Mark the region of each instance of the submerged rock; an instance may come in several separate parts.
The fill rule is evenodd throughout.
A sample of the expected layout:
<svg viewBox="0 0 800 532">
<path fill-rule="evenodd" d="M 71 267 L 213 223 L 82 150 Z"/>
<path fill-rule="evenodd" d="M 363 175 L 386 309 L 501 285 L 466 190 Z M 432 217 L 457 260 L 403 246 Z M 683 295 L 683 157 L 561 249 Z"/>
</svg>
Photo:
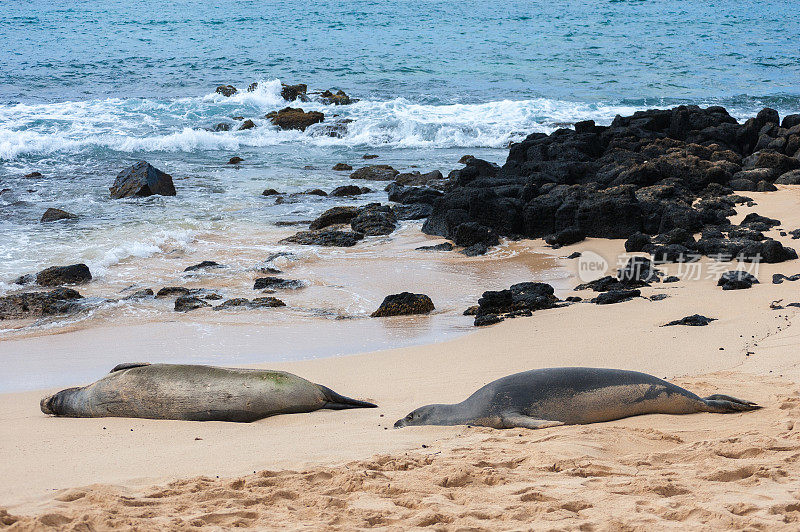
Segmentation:
<svg viewBox="0 0 800 532">
<path fill-rule="evenodd" d="M 218 263 L 214 261 L 210 261 L 206 260 L 194 265 L 188 267 L 184 269 L 184 272 L 189 272 L 206 269 L 219 268 L 224 268 L 224 265 Z"/>
<path fill-rule="evenodd" d="M 201 291 L 198 289 L 191 289 L 184 287 L 162 287 L 156 294 L 155 298 L 162 298 L 191 295 L 199 293 Z"/>
<path fill-rule="evenodd" d="M 55 208 L 48 208 L 42 216 L 40 222 L 44 223 L 51 222 L 68 219 L 77 219 L 78 216 L 63 210 Z"/>
<path fill-rule="evenodd" d="M 335 197 L 343 197 L 360 195 L 366 193 L 370 192 L 370 189 L 365 187 L 361 187 L 354 185 L 346 185 L 334 188 L 329 195 Z"/>
<path fill-rule="evenodd" d="M 323 213 L 309 225 L 309 229 L 313 231 L 325 228 L 332 225 L 350 223 L 350 221 L 358 215 L 360 210 L 358 207 L 350 206 L 338 206 L 327 210 Z"/>
<path fill-rule="evenodd" d="M 292 101 L 299 100 L 304 102 L 308 101 L 307 92 L 307 84 L 296 84 L 294 85 L 282 84 L 282 88 L 281 93 L 282 98 L 287 101 Z"/>
<path fill-rule="evenodd" d="M 240 157 L 236 156 L 229 158 L 228 164 L 235 165 L 241 164 L 240 163 L 244 160 Z"/>
<path fill-rule="evenodd" d="M 285 130 L 297 130 L 304 131 L 310 126 L 324 121 L 324 114 L 320 112 L 314 111 L 305 112 L 302 108 L 296 108 L 287 107 L 281 110 L 268 113 L 265 117 L 270 120 L 273 124 Z"/>
<path fill-rule="evenodd" d="M 149 288 L 145 289 L 141 289 L 123 298 L 126 300 L 147 299 L 146 298 L 154 297 L 154 291 Z"/>
<path fill-rule="evenodd" d="M 116 199 L 130 197 L 144 197 L 155 195 L 175 196 L 176 192 L 171 175 L 157 169 L 145 161 L 141 161 L 120 172 L 110 190 L 111 198 Z"/>
<path fill-rule="evenodd" d="M 330 90 L 325 90 L 320 94 L 320 98 L 323 104 L 328 105 L 348 105 L 354 102 L 344 91 L 340 90 L 334 93 Z"/>
<path fill-rule="evenodd" d="M 46 316 L 70 314 L 81 309 L 78 301 L 84 297 L 76 291 L 68 288 L 60 288 L 47 292 L 29 292 L 4 296 L 0 297 L 0 320 L 9 319 L 21 319 Z"/>
<path fill-rule="evenodd" d="M 350 171 L 352 170 L 352 166 L 348 164 L 344 163 L 337 163 L 331 168 L 335 171 Z"/>
<path fill-rule="evenodd" d="M 454 248 L 453 244 L 449 242 L 446 242 L 435 245 L 427 246 L 423 246 L 415 248 L 416 250 L 427 251 L 452 251 Z"/>
<path fill-rule="evenodd" d="M 83 284 L 92 280 L 92 276 L 87 265 L 81 263 L 67 266 L 56 266 L 50 267 L 37 273 L 36 278 L 36 282 L 41 286 L 57 286 L 67 284 Z"/>
<path fill-rule="evenodd" d="M 207 307 L 211 307 L 211 305 L 205 301 L 195 296 L 184 295 L 179 297 L 175 301 L 174 310 L 180 312 L 186 312 L 200 308 Z"/>
<path fill-rule="evenodd" d="M 393 179 L 400 173 L 389 165 L 372 165 L 370 166 L 362 167 L 350 174 L 350 179 L 376 180 L 389 181 Z"/>
<path fill-rule="evenodd" d="M 403 293 L 390 295 L 385 298 L 377 310 L 371 314 L 371 317 L 383 317 L 403 315 L 421 314 L 425 314 L 429 313 L 435 309 L 434 305 L 429 296 L 422 294 L 415 294 L 407 292 L 401 292 Z"/>
<path fill-rule="evenodd" d="M 296 234 L 281 241 L 283 243 L 292 243 L 304 245 L 317 245 L 327 247 L 352 247 L 365 237 L 363 234 L 349 231 L 342 231 L 326 229 L 318 231 L 303 231 Z"/>
<path fill-rule="evenodd" d="M 234 86 L 230 85 L 221 85 L 216 88 L 215 92 L 222 95 L 226 97 L 230 97 L 237 93 L 238 91 Z"/>
<path fill-rule="evenodd" d="M 255 279 L 253 290 L 274 289 L 295 289 L 302 288 L 305 284 L 299 280 L 293 280 L 270 276 Z"/>
<path fill-rule="evenodd" d="M 249 309 L 260 308 L 273 308 L 287 306 L 284 302 L 277 298 L 273 297 L 261 297 L 251 300 L 244 298 L 236 298 L 227 300 L 220 305 L 214 307 L 214 310 L 223 310 L 233 308 L 245 308 Z"/>
</svg>

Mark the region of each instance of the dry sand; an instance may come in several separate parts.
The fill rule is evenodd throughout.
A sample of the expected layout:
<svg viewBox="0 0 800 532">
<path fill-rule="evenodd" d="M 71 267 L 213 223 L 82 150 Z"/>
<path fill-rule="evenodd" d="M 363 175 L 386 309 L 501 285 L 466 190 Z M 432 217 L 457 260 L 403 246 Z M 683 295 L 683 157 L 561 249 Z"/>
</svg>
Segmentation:
<svg viewBox="0 0 800 532">
<path fill-rule="evenodd" d="M 37 410 L 41 392 L 0 395 L 0 504 L 7 509 L 0 520 L 14 529 L 62 528 L 83 530 L 116 528 L 165 529 L 212 527 L 343 529 L 432 527 L 438 529 L 580 529 L 584 530 L 695 529 L 797 529 L 800 524 L 800 317 L 798 308 L 770 309 L 771 301 L 800 302 L 800 282 L 771 285 L 771 273 L 798 274 L 800 261 L 759 266 L 760 284 L 748 290 L 724 292 L 706 277 L 642 289 L 644 295 L 668 294 L 661 302 L 643 299 L 603 307 L 585 303 L 534 313 L 444 343 L 329 359 L 271 365 L 327 385 L 344 394 L 377 401 L 379 409 L 278 416 L 248 425 L 117 419 L 50 419 Z M 724 392 L 761 403 L 764 410 L 740 414 L 651 415 L 600 424 L 538 430 L 441 427 L 389 428 L 395 420 L 423 403 L 460 401 L 483 384 L 508 373 L 540 367 L 567 365 L 601 366 L 640 370 L 667 378 L 702 395 Z M 750 211 L 782 220 L 784 229 L 800 228 L 800 189 L 753 195 L 756 208 L 740 208 L 736 221 Z M 589 240 L 558 251 L 592 250 L 610 258 L 622 252 L 622 241 Z M 719 320 L 706 327 L 658 327 L 664 323 L 696 312 Z M 800 242 L 769 233 L 788 244 Z"/>
</svg>

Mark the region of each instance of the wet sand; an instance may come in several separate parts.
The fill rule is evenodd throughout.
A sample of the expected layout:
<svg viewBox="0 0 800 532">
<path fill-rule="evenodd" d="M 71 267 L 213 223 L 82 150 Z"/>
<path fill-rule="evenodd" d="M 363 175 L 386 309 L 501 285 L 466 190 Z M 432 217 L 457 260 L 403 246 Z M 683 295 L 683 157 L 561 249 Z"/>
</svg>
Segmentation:
<svg viewBox="0 0 800 532">
<path fill-rule="evenodd" d="M 275 245 L 297 228 L 271 230 L 237 236 L 227 249 L 223 243 L 210 243 L 211 235 L 196 237 L 191 253 L 183 251 L 123 262 L 111 268 L 103 278 L 75 288 L 89 298 L 120 298 L 147 287 L 157 292 L 162 286 L 182 286 L 220 294 L 224 299 L 208 302 L 216 306 L 230 298 L 253 298 L 268 295 L 252 288 L 255 278 L 269 276 L 302 281 L 303 289 L 280 289 L 270 294 L 288 305 L 280 308 L 214 310 L 208 307 L 185 313 L 173 311 L 175 297 L 111 302 L 88 313 L 52 320 L 0 321 L 0 360 L 4 360 L 5 372 L 0 377 L 0 392 L 21 391 L 91 381 L 122 360 L 159 360 L 165 362 L 236 364 L 285 361 L 342 355 L 442 341 L 470 331 L 472 319 L 461 315 L 487 289 L 501 289 L 522 279 L 549 282 L 563 291 L 569 288 L 568 274 L 551 255 L 536 252 L 534 243 L 511 242 L 482 257 L 469 258 L 454 252 L 416 251 L 417 247 L 444 241 L 419 232 L 420 223 L 409 223 L 390 237 L 371 237 L 352 249 Z M 429 294 L 437 308 L 431 315 L 377 320 L 369 317 L 386 295 L 406 291 Z M 182 272 L 188 266 L 212 259 L 227 266 L 195 272 Z M 259 268 L 268 266 L 280 269 L 282 273 L 265 273 Z M 291 253 L 266 262 L 272 253 Z"/>
<path fill-rule="evenodd" d="M 443 342 L 343 357 L 257 365 L 291 371 L 348 395 L 377 402 L 379 409 L 277 416 L 248 425 L 119 419 L 62 419 L 46 417 L 37 410 L 42 391 L 0 395 L 0 449 L 5 458 L 0 471 L 0 503 L 10 513 L 0 519 L 14 527 L 187 529 L 198 526 L 223 527 L 345 529 L 363 528 L 518 529 L 796 529 L 800 514 L 800 425 L 794 428 L 800 411 L 799 308 L 771 309 L 769 303 L 800 301 L 797 283 L 770 284 L 772 273 L 795 274 L 800 268 L 798 260 L 774 265 L 761 264 L 756 274 L 762 282 L 748 290 L 724 292 L 705 276 L 641 289 L 644 296 L 667 294 L 661 302 L 640 298 L 616 305 L 600 306 L 584 303 L 539 312 Z M 443 427 L 390 428 L 394 421 L 422 403 L 460 401 L 481 385 L 509 373 L 540 367 L 571 365 L 614 367 L 644 371 L 668 379 L 702 395 L 728 393 L 761 403 L 763 410 L 739 414 L 649 415 L 606 423 L 538 430 Z M 800 228 L 800 192 L 795 188 L 753 196 L 758 206 L 737 208 L 739 219 L 751 211 L 782 220 L 784 229 Z M 589 249 L 611 259 L 622 252 L 622 241 L 588 240 L 557 251 L 558 256 Z M 718 319 L 705 327 L 660 327 L 663 323 L 697 313 Z M 215 334 L 238 336 L 233 327 L 223 327 Z M 769 234 L 790 245 L 797 243 L 770 230 Z M 661 268 L 668 274 L 677 273 L 677 264 Z M 137 359 L 151 359 L 151 352 L 141 351 Z M 715 268 L 704 258 L 704 269 Z"/>
</svg>

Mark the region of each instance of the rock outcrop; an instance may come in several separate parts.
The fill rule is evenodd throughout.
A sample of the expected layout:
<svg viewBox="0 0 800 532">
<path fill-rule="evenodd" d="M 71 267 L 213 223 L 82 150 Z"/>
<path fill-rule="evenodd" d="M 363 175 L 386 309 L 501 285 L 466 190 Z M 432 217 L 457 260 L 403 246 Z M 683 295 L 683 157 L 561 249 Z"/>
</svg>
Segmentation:
<svg viewBox="0 0 800 532">
<path fill-rule="evenodd" d="M 617 116 L 609 126 L 597 126 L 593 121 L 577 122 L 574 129 L 560 129 L 550 134 L 535 133 L 510 147 L 508 158 L 502 167 L 473 157 L 465 160 L 465 167 L 450 173 L 444 196 L 438 199 L 422 231 L 454 240 L 460 226 L 468 222 L 480 224 L 500 236 L 542 238 L 569 230 L 572 237 L 629 238 L 640 234 L 639 245 L 665 262 L 684 260 L 691 255 L 742 254 L 743 260 L 784 261 L 797 255 L 777 242 L 723 234 L 698 241 L 684 237 L 681 242 L 670 241 L 675 229 L 689 235 L 708 229 L 726 233 L 732 228 L 729 219 L 739 198 L 731 195 L 734 186 L 751 190 L 771 190 L 771 184 L 784 174 L 789 181 L 800 166 L 800 124 L 779 128 L 777 112 L 767 108 L 741 125 L 721 107 L 680 106 L 672 109 L 642 111 L 626 117 Z"/>
<path fill-rule="evenodd" d="M 0 297 L 0 320 L 11 319 L 17 319 L 36 318 L 44 316 L 65 315 L 78 311 L 81 307 L 78 301 L 84 298 L 77 291 L 67 288 L 60 288 L 47 292 L 29 292 L 4 296 Z"/>
<path fill-rule="evenodd" d="M 42 216 L 40 220 L 43 223 L 58 221 L 60 220 L 77 219 L 77 215 L 68 212 L 57 208 L 48 208 Z"/>
<path fill-rule="evenodd" d="M 415 294 L 407 292 L 401 292 L 403 293 L 390 295 L 385 298 L 377 310 L 371 314 L 371 317 L 382 317 L 419 314 L 427 314 L 435 309 L 434 305 L 430 297 L 424 294 Z"/>
<path fill-rule="evenodd" d="M 141 161 L 120 172 L 110 190 L 111 198 L 116 199 L 130 197 L 145 197 L 153 195 L 176 196 L 176 190 L 173 183 L 172 176 L 154 167 L 145 161 Z"/>
<path fill-rule="evenodd" d="M 355 232 L 326 229 L 318 231 L 303 231 L 296 234 L 281 241 L 283 243 L 292 243 L 304 245 L 315 245 L 327 247 L 352 247 L 364 238 L 364 234 Z"/>
<path fill-rule="evenodd" d="M 51 286 L 72 285 L 83 284 L 92 280 L 92 276 L 87 265 L 83 263 L 66 266 L 53 266 L 41 271 L 36 274 L 36 283 L 42 286 L 53 287 Z"/>
<path fill-rule="evenodd" d="M 302 108 L 296 108 L 286 107 L 286 108 L 268 113 L 265 117 L 271 121 L 271 123 L 285 130 L 297 130 L 304 131 L 310 126 L 324 121 L 324 114 L 320 112 L 314 111 L 305 112 Z"/>
<path fill-rule="evenodd" d="M 392 180 L 400 173 L 389 165 L 369 165 L 371 166 L 362 167 L 351 173 L 350 178 L 355 179 L 386 181 Z"/>
</svg>

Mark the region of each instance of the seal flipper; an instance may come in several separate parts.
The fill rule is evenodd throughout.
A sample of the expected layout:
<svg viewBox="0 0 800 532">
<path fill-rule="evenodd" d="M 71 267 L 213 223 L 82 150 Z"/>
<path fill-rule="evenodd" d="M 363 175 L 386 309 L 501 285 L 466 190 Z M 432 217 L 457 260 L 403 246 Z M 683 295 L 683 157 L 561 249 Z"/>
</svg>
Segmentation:
<svg viewBox="0 0 800 532">
<path fill-rule="evenodd" d="M 327 401 L 321 408 L 337 410 L 359 408 L 377 408 L 377 405 L 369 402 L 358 400 L 343 396 L 324 386 L 317 384 L 325 396 Z"/>
<path fill-rule="evenodd" d="M 539 429 L 566 425 L 562 422 L 542 419 L 538 419 L 518 413 L 510 413 L 508 414 L 502 414 L 501 417 L 502 428 L 518 428 Z"/>
<path fill-rule="evenodd" d="M 702 399 L 706 407 L 705 411 L 716 413 L 730 413 L 755 410 L 763 408 L 755 403 L 739 399 L 734 397 L 721 394 L 715 394 Z"/>
<path fill-rule="evenodd" d="M 152 364 L 149 363 L 133 362 L 135 363 L 122 363 L 115 366 L 109 373 L 113 373 L 119 371 L 132 368 L 148 366 Z"/>
</svg>

